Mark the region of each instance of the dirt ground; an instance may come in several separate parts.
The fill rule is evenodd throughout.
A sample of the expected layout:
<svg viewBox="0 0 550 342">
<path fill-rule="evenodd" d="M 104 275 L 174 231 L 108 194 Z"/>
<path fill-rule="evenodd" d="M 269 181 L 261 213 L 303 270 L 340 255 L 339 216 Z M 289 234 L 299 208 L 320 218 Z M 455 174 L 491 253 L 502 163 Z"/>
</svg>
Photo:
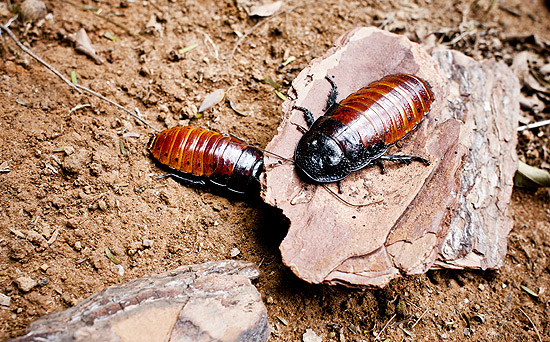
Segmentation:
<svg viewBox="0 0 550 342">
<path fill-rule="evenodd" d="M 249 260 L 260 265 L 261 277 L 255 282 L 267 305 L 273 341 L 299 341 L 308 328 L 327 341 L 371 341 L 390 319 L 379 341 L 439 340 L 508 341 L 550 341 L 550 192 L 514 190 L 510 212 L 515 221 L 504 266 L 499 271 L 430 271 L 426 275 L 395 280 L 383 290 L 359 290 L 308 284 L 298 279 L 282 263 L 278 247 L 288 229 L 281 214 L 258 202 L 225 197 L 210 191 L 184 186 L 171 179 L 154 179 L 164 173 L 153 163 L 145 148 L 152 131 L 115 107 L 89 95 L 79 95 L 18 48 L 4 33 L 0 53 L 0 170 L 0 293 L 12 298 L 10 306 L 0 308 L 0 340 L 22 335 L 28 323 L 47 313 L 67 308 L 108 286 L 172 269 L 182 265 L 229 258 Z M 543 44 L 550 41 L 550 12 L 543 0 L 453 1 L 417 0 L 391 3 L 383 1 L 285 1 L 280 14 L 266 18 L 249 17 L 243 1 L 155 0 L 45 1 L 51 16 L 39 25 L 25 26 L 16 22 L 10 27 L 25 44 L 68 77 L 74 71 L 79 82 L 129 108 L 136 108 L 158 129 L 187 124 L 233 134 L 263 148 L 275 133 L 281 116 L 281 100 L 264 78 L 275 80 L 284 94 L 294 76 L 313 58 L 322 55 L 339 35 L 357 26 L 380 26 L 421 43 L 432 33 L 439 41 L 478 59 L 493 58 L 510 64 L 519 51 L 531 51 L 548 64 L 550 57 Z M 548 127 L 521 134 L 518 154 L 534 166 L 549 166 Z M 76 51 L 66 37 L 84 27 L 105 64 L 99 65 Z M 217 89 L 228 89 L 225 100 L 196 118 L 196 110 L 206 95 Z M 535 115 L 527 110 L 521 114 L 532 121 L 550 118 L 549 103 Z M 37 284 L 27 293 L 16 279 L 24 277 L 33 279 Z M 3 24 L 11 17 L 7 3 L 1 3 L 0 13 Z M 105 256 L 106 247 L 120 262 L 120 268 Z M 282 68 L 277 68 L 292 55 L 297 59 Z"/>
</svg>

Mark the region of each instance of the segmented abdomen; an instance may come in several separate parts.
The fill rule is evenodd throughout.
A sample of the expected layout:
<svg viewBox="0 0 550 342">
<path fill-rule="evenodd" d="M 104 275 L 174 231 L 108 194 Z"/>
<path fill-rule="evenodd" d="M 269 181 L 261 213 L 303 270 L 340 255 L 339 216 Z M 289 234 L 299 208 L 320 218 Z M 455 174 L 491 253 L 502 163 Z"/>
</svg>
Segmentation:
<svg viewBox="0 0 550 342">
<path fill-rule="evenodd" d="M 186 126 L 168 128 L 153 137 L 149 144 L 149 149 L 152 155 L 158 162 L 182 173 L 206 178 L 214 184 L 226 187 L 237 192 L 244 192 L 251 178 L 257 177 L 263 163 L 263 153 L 257 148 L 249 146 L 238 139 L 205 129 Z"/>
<path fill-rule="evenodd" d="M 372 83 L 349 96 L 341 102 L 336 110 L 327 114 L 336 119 L 357 133 L 360 137 L 363 144 L 367 147 L 378 142 L 382 142 L 386 145 L 390 145 L 401 139 L 419 123 L 430 109 L 434 96 L 428 83 L 416 76 L 405 74 L 384 76 L 381 80 Z"/>
</svg>

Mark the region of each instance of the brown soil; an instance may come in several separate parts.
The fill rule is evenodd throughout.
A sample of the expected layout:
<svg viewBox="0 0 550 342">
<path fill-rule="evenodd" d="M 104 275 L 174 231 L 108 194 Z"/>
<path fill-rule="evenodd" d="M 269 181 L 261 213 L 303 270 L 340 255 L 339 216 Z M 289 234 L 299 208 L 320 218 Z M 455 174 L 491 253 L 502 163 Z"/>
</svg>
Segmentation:
<svg viewBox="0 0 550 342">
<path fill-rule="evenodd" d="M 521 341 L 547 339 L 550 334 L 550 194 L 546 191 L 514 191 L 510 213 L 516 222 L 509 239 L 509 252 L 502 270 L 488 272 L 432 271 L 422 276 L 395 280 L 383 290 L 357 290 L 304 283 L 282 264 L 278 247 L 288 229 L 281 215 L 258 202 L 222 196 L 211 191 L 184 186 L 171 179 L 154 179 L 164 173 L 150 159 L 145 147 L 152 132 L 116 108 L 92 96 L 77 94 L 19 48 L 3 33 L 0 66 L 0 139 L 0 163 L 12 171 L 0 174 L 0 293 L 11 297 L 11 306 L 0 310 L 0 336 L 2 340 L 21 335 L 28 323 L 43 315 L 73 305 L 108 286 L 172 269 L 181 265 L 230 258 L 234 247 L 241 252 L 235 257 L 259 263 L 262 274 L 256 284 L 267 304 L 273 340 L 300 340 L 308 328 L 327 341 L 374 340 L 374 334 L 396 314 L 381 336 L 382 340 L 455 340 L 490 341 L 504 338 Z M 75 70 L 80 83 L 132 109 L 138 107 L 145 118 L 160 128 L 188 124 L 233 134 L 264 147 L 277 130 L 281 101 L 263 78 L 270 77 L 281 85 L 281 92 L 312 58 L 322 55 L 339 35 L 357 26 L 377 25 L 394 16 L 384 28 L 420 41 L 433 31 L 441 42 L 449 42 L 470 27 L 477 30 L 451 45 L 476 58 L 494 58 L 510 64 L 517 51 L 532 50 L 544 57 L 529 33 L 544 41 L 550 40 L 549 10 L 543 1 L 501 0 L 483 17 L 490 1 L 412 1 L 392 5 L 382 1 L 324 1 L 312 3 L 289 1 L 283 5 L 284 13 L 267 19 L 249 18 L 237 1 L 173 1 L 97 1 L 84 3 L 53 0 L 46 3 L 54 18 L 37 27 L 10 26 L 23 42 L 67 76 Z M 528 148 L 539 152 L 526 156 L 537 166 L 550 162 L 546 146 L 549 129 L 541 129 L 523 135 L 519 152 L 523 157 Z M 109 60 L 100 66 L 76 51 L 63 35 L 85 28 L 101 57 Z M 229 89 L 227 96 L 244 116 L 237 114 L 225 100 L 199 118 L 189 119 L 205 96 L 217 88 Z M 28 276 L 39 283 L 29 292 L 23 292 L 14 279 Z M 104 252 L 107 247 L 123 265 L 123 276 Z M 280 71 L 276 68 L 290 55 L 298 58 Z M 177 51 L 196 42 L 199 46 L 183 55 Z M 101 10 L 101 17 L 82 7 L 86 4 Z M 249 33 L 236 50 L 232 53 L 239 35 Z M 141 133 L 139 138 L 122 137 L 123 132 Z M 11 16 L 3 3 L 2 23 Z M 104 37 L 107 32 L 121 40 L 114 41 Z M 548 107 L 538 117 L 548 118 Z"/>
</svg>

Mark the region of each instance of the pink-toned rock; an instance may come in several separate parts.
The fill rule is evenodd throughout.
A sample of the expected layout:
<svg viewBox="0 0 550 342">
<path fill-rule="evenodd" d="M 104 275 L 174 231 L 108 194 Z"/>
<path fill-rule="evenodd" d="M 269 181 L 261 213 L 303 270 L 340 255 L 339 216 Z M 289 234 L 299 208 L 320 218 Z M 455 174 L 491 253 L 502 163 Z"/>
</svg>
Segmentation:
<svg viewBox="0 0 550 342">
<path fill-rule="evenodd" d="M 520 87 L 518 79 L 506 65 L 492 61 L 477 62 L 459 52 L 441 50 L 433 53 L 449 83 L 448 109 L 465 123 L 461 133 L 461 141 L 469 149 L 465 156 L 460 177 L 460 188 L 457 194 L 458 205 L 449 222 L 449 231 L 445 238 L 434 267 L 488 269 L 494 269 L 502 266 L 507 251 L 507 237 L 513 226 L 513 220 L 507 216 L 507 210 L 513 186 L 513 177 L 518 166 L 516 151 L 519 110 Z"/>
<path fill-rule="evenodd" d="M 13 341 L 187 341 L 266 341 L 269 334 L 267 312 L 259 293 L 249 280 L 259 277 L 259 271 L 253 263 L 232 260 L 184 266 L 172 271 L 108 288 L 100 293 L 93 295 L 74 307 L 45 316 L 30 324 L 25 335 Z"/>
<path fill-rule="evenodd" d="M 391 147 L 390 154 L 408 154 L 426 157 L 432 164 L 427 167 L 417 162 L 407 166 L 387 164 L 387 173 L 381 176 L 379 168 L 368 168 L 354 173 L 342 182 L 342 198 L 353 203 L 374 203 L 369 206 L 355 207 L 344 204 L 318 185 L 305 183 L 297 177 L 293 165 L 267 155 L 262 195 L 266 202 L 281 209 L 290 222 L 290 229 L 281 246 L 283 260 L 300 278 L 313 283 L 339 283 L 355 286 L 384 286 L 395 277 L 426 272 L 438 260 L 438 266 L 455 267 L 468 263 L 468 267 L 491 268 L 501 264 L 511 221 L 505 216 L 517 159 L 515 155 L 515 126 L 519 108 L 517 100 L 519 88 L 513 75 L 502 63 L 479 63 L 456 52 L 443 51 L 435 53 L 435 59 L 419 46 L 406 38 L 372 28 L 359 28 L 344 34 L 324 56 L 315 60 L 294 79 L 287 101 L 283 105 L 284 116 L 277 134 L 266 149 L 291 159 L 301 134 L 295 124 L 305 126 L 302 111 L 292 110 L 293 105 L 309 108 L 316 118 L 322 114 L 331 87 L 324 75 L 333 76 L 339 90 L 338 101 L 367 84 L 391 73 L 410 73 L 421 77 L 429 82 L 436 96 L 431 111 L 419 127 L 400 142 L 401 148 Z M 470 226 L 462 217 L 475 217 L 475 227 Z"/>
</svg>

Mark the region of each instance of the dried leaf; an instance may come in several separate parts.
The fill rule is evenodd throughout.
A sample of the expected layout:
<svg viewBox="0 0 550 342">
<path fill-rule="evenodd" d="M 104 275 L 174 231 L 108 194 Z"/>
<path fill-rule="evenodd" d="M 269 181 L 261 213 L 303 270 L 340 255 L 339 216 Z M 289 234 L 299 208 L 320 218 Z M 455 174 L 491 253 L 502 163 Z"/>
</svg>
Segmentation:
<svg viewBox="0 0 550 342">
<path fill-rule="evenodd" d="M 27 107 L 29 104 L 27 102 L 19 100 L 20 99 L 17 99 L 15 100 L 17 104 Z"/>
<path fill-rule="evenodd" d="M 123 134 L 123 138 L 127 138 L 129 137 L 136 138 L 140 138 L 140 133 L 134 132 L 128 132 Z"/>
<path fill-rule="evenodd" d="M 279 88 L 279 84 L 270 78 L 268 77 L 267 77 L 263 80 L 267 83 L 273 87 L 274 89 L 278 89 Z"/>
<path fill-rule="evenodd" d="M 120 140 L 119 138 L 119 143 L 120 151 L 122 155 L 126 155 L 127 154 L 126 149 L 124 144 L 124 140 L 121 138 Z"/>
<path fill-rule="evenodd" d="M 201 104 L 198 111 L 200 113 L 210 108 L 221 101 L 222 101 L 225 95 L 225 90 L 223 89 L 218 89 L 207 95 Z"/>
<path fill-rule="evenodd" d="M 113 41 L 120 41 L 120 38 L 118 38 L 112 35 L 111 33 L 107 32 L 103 35 L 103 36 L 108 39 L 112 40 Z"/>
<path fill-rule="evenodd" d="M 534 297 L 539 297 L 539 295 L 529 288 L 527 286 L 521 285 L 521 289 L 530 295 Z"/>
<path fill-rule="evenodd" d="M 66 155 L 70 155 L 74 153 L 75 151 L 74 147 L 70 146 L 62 146 L 54 148 L 52 152 L 55 153 L 65 153 Z"/>
<path fill-rule="evenodd" d="M 282 64 L 284 66 L 285 66 L 294 61 L 295 59 L 296 61 L 296 57 L 295 56 L 291 56 L 285 60 Z"/>
<path fill-rule="evenodd" d="M 196 43 L 191 45 L 190 45 L 183 48 L 178 51 L 181 54 L 183 54 L 196 48 L 200 44 Z"/>
<path fill-rule="evenodd" d="M 7 173 L 11 172 L 11 169 L 10 169 L 7 161 L 3 162 L 0 166 L 0 173 Z"/>
<path fill-rule="evenodd" d="M 282 323 L 286 326 L 290 325 L 289 324 L 289 323 L 284 317 L 280 316 L 276 316 L 279 320 Z"/>
<path fill-rule="evenodd" d="M 56 229 L 50 238 L 47 242 L 48 246 L 49 245 L 53 244 L 56 240 L 59 234 L 59 229 Z"/>
<path fill-rule="evenodd" d="M 519 161 L 518 169 L 514 177 L 514 184 L 518 187 L 533 188 L 546 187 L 550 186 L 550 172 L 536 168 Z"/>
<path fill-rule="evenodd" d="M 248 116 L 248 114 L 244 113 L 237 109 L 234 103 L 232 102 L 234 101 L 229 100 L 229 104 L 232 110 L 237 114 L 241 116 Z"/>
<path fill-rule="evenodd" d="M 90 107 L 92 106 L 89 104 L 80 104 L 78 105 L 77 105 L 70 110 L 69 113 L 70 114 L 75 111 L 83 108 Z"/>
<path fill-rule="evenodd" d="M 279 71 L 287 65 L 296 60 L 296 57 L 294 56 L 290 56 L 282 63 L 278 66 L 276 70 Z"/>
<path fill-rule="evenodd" d="M 120 263 L 120 261 L 113 255 L 108 247 L 105 248 L 105 253 L 108 259 L 110 260 L 117 265 L 121 264 Z"/>
<path fill-rule="evenodd" d="M 258 5 L 250 7 L 249 14 L 251 16 L 267 17 L 272 15 L 278 11 L 282 5 L 282 1 L 275 1 L 277 2 L 268 3 L 260 5 Z"/>
<path fill-rule="evenodd" d="M 286 101 L 286 96 L 281 92 L 278 90 L 276 89 L 274 90 L 277 96 L 284 101 L 285 99 Z"/>
<path fill-rule="evenodd" d="M 82 28 L 75 34 L 69 35 L 69 39 L 75 42 L 75 50 L 84 54 L 88 56 L 93 59 L 96 64 L 103 64 L 104 62 L 102 58 L 98 56 L 95 50 L 92 45 L 90 40 L 85 30 Z"/>
<path fill-rule="evenodd" d="M 72 70 L 74 71 L 71 71 L 71 81 L 73 84 L 77 84 L 78 83 L 76 71 Z"/>
</svg>

